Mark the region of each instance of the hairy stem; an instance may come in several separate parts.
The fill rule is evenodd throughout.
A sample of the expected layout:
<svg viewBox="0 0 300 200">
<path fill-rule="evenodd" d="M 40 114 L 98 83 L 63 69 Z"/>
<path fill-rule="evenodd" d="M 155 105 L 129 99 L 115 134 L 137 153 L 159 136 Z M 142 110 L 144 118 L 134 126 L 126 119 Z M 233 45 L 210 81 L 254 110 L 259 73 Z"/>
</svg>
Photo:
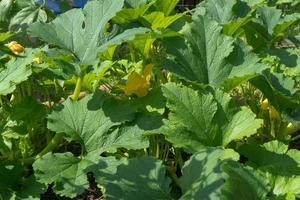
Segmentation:
<svg viewBox="0 0 300 200">
<path fill-rule="evenodd" d="M 76 101 L 77 100 L 78 100 L 80 94 L 82 81 L 82 77 L 81 76 L 77 78 L 77 80 L 76 84 L 72 97 L 72 99 Z"/>
<path fill-rule="evenodd" d="M 56 134 L 44 149 L 39 153 L 35 156 L 28 158 L 18 160 L 24 165 L 27 165 L 33 163 L 33 162 L 49 152 L 55 149 L 59 143 L 62 139 L 64 135 L 63 133 L 56 133 Z"/>
</svg>

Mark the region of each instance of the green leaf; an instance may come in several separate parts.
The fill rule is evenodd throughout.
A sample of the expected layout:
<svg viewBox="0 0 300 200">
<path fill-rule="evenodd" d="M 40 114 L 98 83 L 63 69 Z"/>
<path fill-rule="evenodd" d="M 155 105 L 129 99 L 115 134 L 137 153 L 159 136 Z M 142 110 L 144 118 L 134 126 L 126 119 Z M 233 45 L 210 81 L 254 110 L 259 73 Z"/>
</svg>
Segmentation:
<svg viewBox="0 0 300 200">
<path fill-rule="evenodd" d="M 112 122 L 108 114 L 107 114 L 101 109 L 106 98 L 104 94 L 96 94 L 88 96 L 79 101 L 74 101 L 70 99 L 64 102 L 63 106 L 59 108 L 48 116 L 48 128 L 53 131 L 60 133 L 65 133 L 67 139 L 75 141 L 81 144 L 85 153 L 92 153 L 99 154 L 105 151 L 113 152 L 122 147 L 130 149 L 136 149 L 139 147 L 144 148 L 148 147 L 148 143 L 142 140 L 142 130 L 140 130 L 135 127 L 129 127 L 111 132 L 110 129 L 114 126 L 120 124 L 120 122 Z"/>
<path fill-rule="evenodd" d="M 204 149 L 193 155 L 185 164 L 182 169 L 182 176 L 180 179 L 181 186 L 183 194 L 180 200 L 201 199 L 220 199 L 221 193 L 221 188 L 225 181 L 221 169 L 223 162 L 220 158 L 224 155 L 224 150 L 220 148 L 211 148 L 209 149 Z"/>
<path fill-rule="evenodd" d="M 272 39 L 272 38 L 268 33 L 267 29 L 262 25 L 257 22 L 249 21 L 251 22 L 249 22 L 243 26 L 245 37 L 246 35 L 247 43 L 250 45 L 256 50 L 261 50 L 266 48 L 269 44 Z"/>
<path fill-rule="evenodd" d="M 230 54 L 233 49 L 233 39 L 230 38 L 221 34 L 221 27 L 215 22 L 206 17 L 199 15 L 194 15 L 192 23 L 186 26 L 183 33 L 186 40 L 185 44 L 182 46 L 176 45 L 174 49 L 174 41 L 172 41 L 169 50 L 174 56 L 169 62 L 168 69 L 185 78 L 192 81 L 197 81 L 206 84 L 218 85 L 222 81 L 224 76 L 228 75 L 229 71 L 224 66 L 226 57 Z"/>
<path fill-rule="evenodd" d="M 260 74 L 263 73 L 261 72 L 269 67 L 260 63 L 260 59 L 256 54 L 252 52 L 252 47 L 248 46 L 241 42 L 239 42 L 234 45 L 234 50 L 227 59 L 228 62 L 225 66 L 232 69 L 226 80 L 223 83 L 223 85 L 224 89 L 228 91 L 237 86 L 251 79 L 256 77 Z"/>
<path fill-rule="evenodd" d="M 290 28 L 295 22 L 299 21 L 300 17 L 300 14 L 296 13 L 295 13 L 291 15 L 287 15 L 282 18 L 274 28 L 273 31 L 273 35 L 274 39 L 276 39 L 287 34 L 284 33 L 287 32 L 288 28 Z"/>
<path fill-rule="evenodd" d="M 57 194 L 64 196 L 70 197 L 74 197 L 82 193 L 89 187 L 89 183 L 87 179 L 86 174 L 84 170 L 91 165 L 97 162 L 101 158 L 98 156 L 88 156 L 81 158 L 74 157 L 73 153 L 68 152 L 66 153 L 59 153 L 53 154 L 49 153 L 44 156 L 36 161 L 33 165 L 36 177 L 38 181 L 44 184 L 48 184 L 55 183 L 53 189 Z"/>
<path fill-rule="evenodd" d="M 123 6 L 124 0 L 95 0 L 87 3 L 83 10 L 79 9 L 73 9 L 61 15 L 51 22 L 46 24 L 42 23 L 35 23 L 29 27 L 29 32 L 34 36 L 38 37 L 47 42 L 55 44 L 72 52 L 82 64 L 93 64 L 97 56 L 97 53 L 106 49 L 110 45 L 119 44 L 128 39 L 133 39 L 135 35 L 144 33 L 148 30 L 143 28 L 129 29 L 121 34 L 114 37 L 110 36 L 110 34 L 106 32 L 106 26 L 109 20 L 116 15 L 117 12 L 120 11 Z M 95 10 L 102 11 L 100 12 L 95 12 Z M 76 21 L 72 20 L 76 18 Z"/>
<path fill-rule="evenodd" d="M 115 152 L 117 148 L 124 148 L 134 150 L 142 149 L 150 147 L 149 146 L 149 141 L 145 140 L 142 139 L 142 135 L 145 131 L 137 126 L 130 126 L 126 127 L 123 127 L 119 129 L 116 130 L 107 137 L 105 142 L 106 144 L 104 148 L 106 150 L 104 151 Z M 106 145 L 109 144 L 111 145 Z"/>
<path fill-rule="evenodd" d="M 21 55 L 24 57 L 19 57 L 13 58 L 8 62 L 5 64 L 6 68 L 2 69 L 0 69 L 0 95 L 6 95 L 11 93 L 16 89 L 16 85 L 24 81 L 26 81 L 31 74 L 32 72 L 31 67 L 29 66 L 32 62 L 33 57 L 34 59 L 33 52 L 31 49 L 25 49 L 25 53 Z"/>
<path fill-rule="evenodd" d="M 261 23 L 263 25 L 267 28 L 268 33 L 271 35 L 273 34 L 273 29 L 279 21 L 281 17 L 282 11 L 273 7 L 262 7 L 257 10 L 257 13 Z"/>
<path fill-rule="evenodd" d="M 238 150 L 241 154 L 248 158 L 248 163 L 257 168 L 270 184 L 275 195 L 283 195 L 287 194 L 300 195 L 300 184 L 299 186 L 300 172 L 299 161 L 300 151 L 293 149 L 288 150 L 288 145 L 278 141 L 274 140 L 269 142 L 262 145 L 252 144 L 244 145 Z"/>
<path fill-rule="evenodd" d="M 240 164 L 236 162 L 230 162 L 223 165 L 222 169 L 228 176 L 226 179 L 225 183 L 222 188 L 222 199 L 229 200 L 252 199 L 266 199 L 266 197 L 269 192 L 269 188 L 265 179 L 262 177 L 250 167 L 245 167 Z"/>
<path fill-rule="evenodd" d="M 177 14 L 170 16 L 164 16 L 166 15 L 162 12 L 153 12 L 151 13 L 143 16 L 143 17 L 151 26 L 152 30 L 160 29 L 169 27 L 169 26 L 183 16 L 181 14 Z"/>
<path fill-rule="evenodd" d="M 241 110 L 234 115 L 224 131 L 223 138 L 223 146 L 224 146 L 228 145 L 231 141 L 245 137 L 249 136 L 255 133 L 257 129 L 261 127 L 262 123 L 263 123 L 262 120 L 256 119 L 256 115 L 249 110 L 248 108 L 244 107 Z"/>
<path fill-rule="evenodd" d="M 85 151 L 88 152 L 97 151 L 98 153 L 103 152 L 103 146 L 100 144 L 106 144 L 104 139 L 108 133 L 108 130 L 117 123 L 111 122 L 109 118 L 105 116 L 104 112 L 100 109 L 103 103 L 105 97 L 103 95 L 102 100 L 100 95 L 100 97 L 96 97 L 92 100 L 92 96 L 88 96 L 83 99 L 79 101 L 74 101 L 69 99 L 63 103 L 63 105 L 53 112 L 48 116 L 48 128 L 53 131 L 65 133 L 67 138 L 78 142 L 85 147 Z"/>
<path fill-rule="evenodd" d="M 145 157 L 141 158 L 134 158 L 127 161 L 117 166 L 117 170 L 115 173 L 111 173 L 96 172 L 95 175 L 96 181 L 102 185 L 105 189 L 104 195 L 106 199 L 112 200 L 125 199 L 135 200 L 144 199 L 159 199 L 164 200 L 171 199 L 170 194 L 170 179 L 166 175 L 166 170 L 161 161 L 158 161 L 151 157 Z"/>
<path fill-rule="evenodd" d="M 88 172 L 92 172 L 95 174 L 101 174 L 101 177 L 97 177 L 98 183 L 102 184 L 106 177 L 111 175 L 116 174 L 117 168 L 121 163 L 125 163 L 125 159 L 116 160 L 114 157 L 101 157 L 98 155 L 93 155 L 89 154 L 85 156 L 79 158 L 75 157 L 72 153 L 66 152 L 68 153 L 57 153 L 53 154 L 49 153 L 44 156 L 38 160 L 33 164 L 34 171 L 37 178 L 39 182 L 46 184 L 54 183 L 53 189 L 57 195 L 58 194 L 72 198 L 79 195 L 85 191 L 89 186 L 89 182 L 86 175 Z"/>
<path fill-rule="evenodd" d="M 203 148 L 203 146 L 226 146 L 231 142 L 255 134 L 257 130 L 262 124 L 262 120 L 256 119 L 256 115 L 249 109 L 243 106 L 240 111 L 237 106 L 232 101 L 228 94 L 216 90 L 215 95 L 209 94 L 200 94 L 196 91 L 187 87 L 170 83 L 163 86 L 163 92 L 167 100 L 167 106 L 171 111 L 169 115 L 169 120 L 165 121 L 165 126 L 162 132 L 173 145 L 177 147 L 183 147 L 191 153 Z"/>
<path fill-rule="evenodd" d="M 13 33 L 7 32 L 5 33 L 0 33 L 0 42 L 3 42 L 9 38 L 13 36 Z"/>
<path fill-rule="evenodd" d="M 10 10 L 13 3 L 13 0 L 2 0 L 0 3 L 0 20 L 1 24 L 3 22 L 7 22 L 8 20 L 8 16 L 9 10 Z"/>
<path fill-rule="evenodd" d="M 262 7 L 257 10 L 258 20 L 259 23 L 265 27 L 270 35 L 273 36 L 273 40 L 274 40 L 281 36 L 284 36 L 287 29 L 298 20 L 300 19 L 300 15 L 297 13 L 290 15 L 286 15 L 282 18 L 282 11 L 273 7 Z"/>
<path fill-rule="evenodd" d="M 22 188 L 19 192 L 18 190 L 14 192 L 14 193 L 10 200 L 40 200 L 40 198 L 41 194 L 45 193 L 47 189 L 46 185 L 40 183 L 36 181 L 36 179 L 32 176 L 23 180 L 23 183 Z"/>
<path fill-rule="evenodd" d="M 299 101 L 296 97 L 299 90 L 296 86 L 296 84 L 293 78 L 285 76 L 284 74 L 280 73 L 274 73 L 266 72 L 263 76 L 257 77 L 252 80 L 251 81 L 252 84 L 260 90 L 262 91 L 262 92 L 268 99 L 275 108 L 282 112 L 290 113 L 290 111 L 295 109 L 299 106 Z"/>
<path fill-rule="evenodd" d="M 169 115 L 169 121 L 174 125 L 174 129 L 177 130 L 176 126 L 180 126 L 184 125 L 184 129 L 188 130 L 190 132 L 186 132 L 181 129 L 178 133 L 179 135 L 171 133 L 167 135 L 167 139 L 169 139 L 175 145 L 182 141 L 186 141 L 186 137 L 191 141 L 199 143 L 195 148 L 201 144 L 208 145 L 214 142 L 213 136 L 210 132 L 210 128 L 215 114 L 217 110 L 217 104 L 211 94 L 205 95 L 200 95 L 195 91 L 189 88 L 185 87 L 181 87 L 172 83 L 169 83 L 163 87 L 163 91 L 164 95 L 167 99 L 167 107 L 172 111 Z M 198 132 L 198 134 L 194 132 Z"/>
<path fill-rule="evenodd" d="M 182 171 L 181 184 L 183 195 L 180 199 L 220 199 L 264 199 L 268 192 L 269 191 L 265 180 L 257 174 L 254 170 L 249 167 L 245 167 L 234 160 L 230 157 L 224 160 L 223 157 L 231 151 L 227 149 L 223 149 L 218 147 L 219 148 L 210 148 L 204 149 L 193 155 L 184 165 Z"/>
<path fill-rule="evenodd" d="M 110 117 L 110 119 L 114 122 L 133 121 L 135 118 L 137 112 L 147 113 L 148 112 L 154 112 L 156 111 L 162 113 L 164 112 L 166 100 L 165 99 L 160 88 L 153 88 L 148 94 L 147 96 L 141 98 L 137 98 L 128 100 L 123 100 L 114 98 L 114 97 L 104 102 L 103 109 L 106 115 Z M 121 110 L 122 112 L 119 111 Z"/>
<path fill-rule="evenodd" d="M 140 7 L 150 2 L 150 3 L 156 0 L 138 0 L 140 1 L 132 0 L 125 0 L 125 6 L 129 8 L 135 8 Z"/>
<path fill-rule="evenodd" d="M 37 102 L 35 98 L 31 96 L 29 97 L 23 97 L 20 102 L 17 103 L 13 109 L 13 111 L 11 115 L 12 118 L 18 120 L 25 120 L 25 121 L 29 120 L 32 122 L 34 122 L 36 120 L 42 119 L 45 117 L 46 113 L 46 111 L 45 106 Z"/>
<path fill-rule="evenodd" d="M 287 146 L 277 141 L 272 141 L 263 145 L 253 144 L 249 144 L 241 146 L 239 150 L 240 153 L 249 159 L 249 163 L 254 166 L 262 170 L 263 171 L 267 171 L 273 174 L 278 175 L 282 175 L 287 176 L 291 174 L 292 175 L 295 173 L 300 173 L 299 161 L 295 158 L 293 156 L 289 155 L 291 150 L 287 151 Z"/>
<path fill-rule="evenodd" d="M 155 7 L 157 11 L 161 11 L 162 12 L 167 16 L 169 16 L 173 11 L 180 0 L 156 0 L 155 5 L 154 3 L 154 7 Z"/>
<path fill-rule="evenodd" d="M 265 0 L 242 0 L 245 2 L 251 7 L 256 7 L 261 5 L 267 1 Z"/>
<path fill-rule="evenodd" d="M 208 15 L 214 20 L 223 25 L 223 33 L 227 35 L 233 35 L 238 32 L 242 31 L 241 29 L 243 25 L 244 25 L 250 21 L 252 17 L 250 14 L 251 14 L 251 9 L 245 2 L 234 0 L 212 0 L 208 1 L 205 1 L 199 5 L 205 8 L 206 14 Z"/>
<path fill-rule="evenodd" d="M 273 193 L 277 196 L 290 195 L 295 197 L 295 196 L 300 194 L 300 177 L 299 175 L 295 176 L 279 176 L 273 175 L 270 173 L 265 173 L 264 176 L 269 182 L 272 187 L 273 191 Z"/>
<path fill-rule="evenodd" d="M 0 197 L 1 195 L 1 194 L 10 193 L 17 189 L 17 185 L 19 181 L 19 179 L 22 175 L 22 167 L 19 165 L 5 165 L 1 163 L 0 164 L 0 173 L 1 177 L 0 186 Z"/>
<path fill-rule="evenodd" d="M 233 8 L 235 4 L 236 6 L 237 1 L 235 0 L 211 0 L 207 1 L 204 1 L 201 5 L 206 8 L 206 10 L 207 14 L 211 16 L 211 18 L 218 22 L 218 23 L 223 24 L 227 23 L 235 19 L 235 16 L 236 18 Z"/>
<path fill-rule="evenodd" d="M 240 83 L 248 80 L 252 77 L 257 76 L 257 73 L 262 71 L 257 64 L 260 60 L 258 57 L 251 53 L 250 48 L 239 42 L 234 47 L 234 41 L 231 37 L 226 36 L 221 33 L 221 26 L 216 22 L 212 20 L 207 16 L 202 16 L 196 13 L 193 16 L 193 22 L 189 24 L 183 29 L 183 34 L 186 42 L 175 40 L 169 41 L 168 50 L 170 54 L 166 64 L 167 69 L 188 80 L 193 81 L 197 81 L 204 84 L 208 84 L 215 87 L 221 86 L 223 82 L 233 77 L 237 82 L 232 86 L 235 86 Z M 238 61 L 234 61 L 235 57 Z"/>
<path fill-rule="evenodd" d="M 0 174 L 1 178 L 0 185 L 0 199 L 17 200 L 36 200 L 40 199 L 40 194 L 41 194 L 46 191 L 46 186 L 37 182 L 33 176 L 27 177 L 23 177 L 24 169 L 19 165 L 18 164 L 14 165 L 4 165 L 0 163 Z"/>
<path fill-rule="evenodd" d="M 139 19 L 142 15 L 143 16 L 152 5 L 155 2 L 151 2 L 151 3 L 141 5 L 137 7 L 124 8 L 120 11 L 117 14 L 112 20 L 118 24 L 127 24 Z"/>
<path fill-rule="evenodd" d="M 9 28 L 9 30 L 13 31 L 17 31 L 20 28 L 24 26 L 27 26 L 31 24 L 36 21 L 41 22 L 46 22 L 47 20 L 47 16 L 46 12 L 38 7 L 31 5 L 32 6 L 28 6 L 19 11 L 10 21 Z"/>
</svg>

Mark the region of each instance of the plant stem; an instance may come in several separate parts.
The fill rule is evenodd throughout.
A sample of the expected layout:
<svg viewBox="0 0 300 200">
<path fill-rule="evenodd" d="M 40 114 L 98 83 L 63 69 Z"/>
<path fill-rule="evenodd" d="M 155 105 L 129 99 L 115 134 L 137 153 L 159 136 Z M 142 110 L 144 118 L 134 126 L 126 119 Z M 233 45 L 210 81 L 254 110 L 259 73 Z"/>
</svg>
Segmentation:
<svg viewBox="0 0 300 200">
<path fill-rule="evenodd" d="M 169 152 L 169 145 L 170 144 L 166 143 L 165 147 L 165 151 L 164 158 L 163 156 L 164 161 L 167 161 L 168 160 Z"/>
<path fill-rule="evenodd" d="M 27 165 L 33 163 L 33 162 L 49 152 L 55 149 L 63 137 L 64 135 L 64 133 L 56 133 L 56 134 L 44 149 L 39 153 L 35 156 L 28 158 L 18 160 L 24 165 Z"/>
<path fill-rule="evenodd" d="M 184 164 L 184 160 L 183 162 L 182 156 L 180 150 L 181 149 L 175 149 L 176 159 L 176 160 L 180 167 L 182 167 Z"/>
<path fill-rule="evenodd" d="M 80 94 L 82 81 L 82 77 L 81 76 L 77 78 L 77 80 L 76 84 L 72 97 L 72 99 L 76 101 L 77 100 L 78 100 Z"/>
<path fill-rule="evenodd" d="M 159 152 L 160 153 L 159 139 L 157 137 L 156 140 L 157 138 L 156 143 L 156 157 L 158 160 L 160 156 Z"/>
<path fill-rule="evenodd" d="M 172 168 L 168 167 L 167 166 L 167 170 L 170 176 L 176 185 L 180 187 L 180 180 L 177 176 L 175 172 Z"/>
<path fill-rule="evenodd" d="M 292 141 L 294 141 L 300 139 L 300 135 L 298 135 L 294 137 L 293 136 Z"/>
<path fill-rule="evenodd" d="M 134 48 L 130 45 L 130 54 L 132 62 L 135 62 L 136 58 L 135 56 L 135 52 Z"/>
<path fill-rule="evenodd" d="M 31 80 L 32 79 L 29 79 L 28 82 L 26 82 L 27 95 L 30 96 L 32 95 Z"/>
</svg>

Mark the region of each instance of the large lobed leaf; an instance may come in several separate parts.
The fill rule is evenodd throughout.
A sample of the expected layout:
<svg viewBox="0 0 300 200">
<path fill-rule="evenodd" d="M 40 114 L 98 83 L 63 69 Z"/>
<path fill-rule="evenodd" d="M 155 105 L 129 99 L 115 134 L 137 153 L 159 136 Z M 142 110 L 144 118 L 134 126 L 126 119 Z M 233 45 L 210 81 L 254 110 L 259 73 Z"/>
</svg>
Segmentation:
<svg viewBox="0 0 300 200">
<path fill-rule="evenodd" d="M 167 99 L 167 106 L 171 111 L 169 115 L 169 120 L 165 121 L 166 125 L 162 132 L 172 144 L 178 147 L 183 147 L 190 152 L 194 152 L 206 146 L 227 146 L 230 142 L 250 136 L 256 133 L 257 129 L 261 126 L 263 120 L 256 119 L 256 115 L 252 113 L 250 109 L 243 107 L 240 109 L 233 103 L 231 98 L 225 93 L 220 91 L 216 91 L 215 94 L 207 93 L 200 94 L 196 91 L 187 87 L 170 83 L 163 86 L 163 91 L 164 95 Z"/>
<path fill-rule="evenodd" d="M 74 101 L 69 99 L 59 108 L 48 116 L 48 128 L 53 131 L 65 133 L 67 139 L 75 141 L 81 144 L 86 153 L 91 153 L 91 152 L 99 154 L 105 151 L 109 151 L 113 152 L 120 147 L 136 149 L 142 146 L 142 148 L 146 147 L 149 143 L 142 140 L 141 135 L 143 130 L 139 129 L 136 127 L 127 127 L 113 130 L 113 132 L 109 130 L 114 126 L 120 124 L 120 122 L 113 122 L 109 113 L 105 113 L 102 108 L 104 102 L 106 98 L 104 94 L 100 93 L 95 93 L 94 95 L 90 95 L 79 101 Z"/>
<path fill-rule="evenodd" d="M 65 133 L 66 139 L 79 143 L 82 149 L 82 153 L 80 157 L 76 157 L 70 153 L 59 153 L 53 154 L 49 153 L 34 163 L 35 174 L 39 182 L 46 184 L 54 183 L 54 191 L 58 194 L 69 197 L 74 197 L 82 193 L 89 186 L 86 175 L 86 169 L 98 164 L 101 161 L 105 160 L 105 158 L 101 158 L 100 154 L 104 152 L 115 152 L 118 148 L 137 149 L 147 148 L 149 146 L 148 141 L 143 140 L 142 135 L 144 131 L 136 126 L 127 126 L 113 129 L 114 126 L 119 125 L 123 121 L 113 122 L 109 111 L 103 112 L 103 107 L 104 101 L 108 99 L 103 93 L 96 93 L 93 95 L 89 95 L 79 101 L 74 101 L 69 99 L 65 102 L 48 116 L 48 128 L 53 131 L 59 133 Z M 49 168 L 50 164 L 54 166 Z"/>
<path fill-rule="evenodd" d="M 49 153 L 44 156 L 38 160 L 33 164 L 35 175 L 38 181 L 44 184 L 49 184 L 54 183 L 53 191 L 58 194 L 63 196 L 74 197 L 84 192 L 84 190 L 88 188 L 89 184 L 84 170 L 91 165 L 97 162 L 101 158 L 98 156 L 94 156 L 92 157 L 88 155 L 83 158 L 79 158 L 75 157 L 72 153 L 69 152 L 65 153 L 57 153 L 53 154 Z"/>
<path fill-rule="evenodd" d="M 125 0 L 95 0 L 87 3 L 83 10 L 79 9 L 73 9 L 61 15 L 51 22 L 49 23 L 35 23 L 29 27 L 29 31 L 32 35 L 40 38 L 45 41 L 59 46 L 72 52 L 82 64 L 92 64 L 95 60 L 98 52 L 105 49 L 110 45 L 119 44 L 128 39 L 133 39 L 136 34 L 146 33 L 147 29 L 143 28 L 129 29 L 115 37 L 109 36 L 109 34 L 106 30 L 106 26 L 110 19 L 115 16 L 117 12 L 121 10 Z"/>
<path fill-rule="evenodd" d="M 207 148 L 209 149 L 204 149 L 193 155 L 185 164 L 182 170 L 181 184 L 183 193 L 183 195 L 180 199 L 184 200 L 195 199 L 210 199 L 214 200 L 223 199 L 229 200 L 248 199 L 264 199 L 268 192 L 267 184 L 251 167 L 245 167 L 237 162 L 236 163 L 232 157 L 224 157 L 229 150 L 225 150 L 220 148 Z"/>
<path fill-rule="evenodd" d="M 167 41 L 169 56 L 166 62 L 166 67 L 171 71 L 188 80 L 210 85 L 218 87 L 223 85 L 224 81 L 234 81 L 235 83 L 229 87 L 227 83 L 227 89 L 230 89 L 258 75 L 266 67 L 262 67 L 259 63 L 260 59 L 255 54 L 251 52 L 251 48 L 247 46 L 240 41 L 234 42 L 234 39 L 227 36 L 221 33 L 222 27 L 215 21 L 206 15 L 202 16 L 200 11 L 194 13 L 192 23 L 187 24 L 182 31 L 185 40 L 178 39 Z"/>
<path fill-rule="evenodd" d="M 243 145 L 239 150 L 241 154 L 248 158 L 248 163 L 255 167 L 269 182 L 272 188 L 273 194 L 278 196 L 282 196 L 286 195 L 295 196 L 300 195 L 300 169 L 299 165 L 300 151 L 293 149 L 289 149 L 288 145 L 278 141 L 274 140 L 269 142 L 262 145 L 255 144 L 251 144 Z"/>
<path fill-rule="evenodd" d="M 111 200 L 128 199 L 132 200 L 147 199 L 158 199 L 163 200 L 172 199 L 170 196 L 170 179 L 166 175 L 166 170 L 161 161 L 158 161 L 151 157 L 145 157 L 141 158 L 135 158 L 127 160 L 119 164 L 117 168 L 116 172 L 112 173 L 112 171 L 108 173 L 101 171 L 95 172 L 96 180 L 98 180 L 98 183 L 103 184 L 105 191 L 104 195 L 106 199 Z"/>
<path fill-rule="evenodd" d="M 22 177 L 24 170 L 21 165 L 16 163 L 15 165 L 5 165 L 4 163 L 0 163 L 0 174 L 1 178 L 0 185 L 0 199 L 15 200 L 36 200 L 40 199 L 40 194 L 46 191 L 46 185 L 37 182 L 34 176 L 26 177 L 27 178 Z"/>
<path fill-rule="evenodd" d="M 6 95 L 13 92 L 16 88 L 16 85 L 22 82 L 27 80 L 28 78 L 32 73 L 32 71 L 30 65 L 31 64 L 34 57 L 33 52 L 34 51 L 30 49 L 26 49 L 24 54 L 20 55 L 23 57 L 19 57 L 13 58 L 8 62 L 5 65 L 6 68 L 2 69 L 0 69 L 0 95 Z"/>
</svg>

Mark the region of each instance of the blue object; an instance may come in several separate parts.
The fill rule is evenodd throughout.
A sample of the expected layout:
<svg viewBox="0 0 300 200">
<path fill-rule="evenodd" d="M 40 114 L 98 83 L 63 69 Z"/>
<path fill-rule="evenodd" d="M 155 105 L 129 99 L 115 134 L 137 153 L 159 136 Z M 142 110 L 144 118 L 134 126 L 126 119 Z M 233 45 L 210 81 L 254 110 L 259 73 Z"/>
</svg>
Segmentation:
<svg viewBox="0 0 300 200">
<path fill-rule="evenodd" d="M 61 13 L 60 4 L 62 0 L 45 0 L 45 7 L 52 10 L 57 14 Z M 71 1 L 73 2 L 72 6 L 75 8 L 83 8 L 84 6 L 87 2 L 87 0 L 75 0 Z M 37 3 L 41 5 L 43 1 L 41 0 L 37 0 Z"/>
<path fill-rule="evenodd" d="M 87 0 L 73 0 L 73 7 L 78 8 L 83 8 L 87 2 Z"/>
</svg>

